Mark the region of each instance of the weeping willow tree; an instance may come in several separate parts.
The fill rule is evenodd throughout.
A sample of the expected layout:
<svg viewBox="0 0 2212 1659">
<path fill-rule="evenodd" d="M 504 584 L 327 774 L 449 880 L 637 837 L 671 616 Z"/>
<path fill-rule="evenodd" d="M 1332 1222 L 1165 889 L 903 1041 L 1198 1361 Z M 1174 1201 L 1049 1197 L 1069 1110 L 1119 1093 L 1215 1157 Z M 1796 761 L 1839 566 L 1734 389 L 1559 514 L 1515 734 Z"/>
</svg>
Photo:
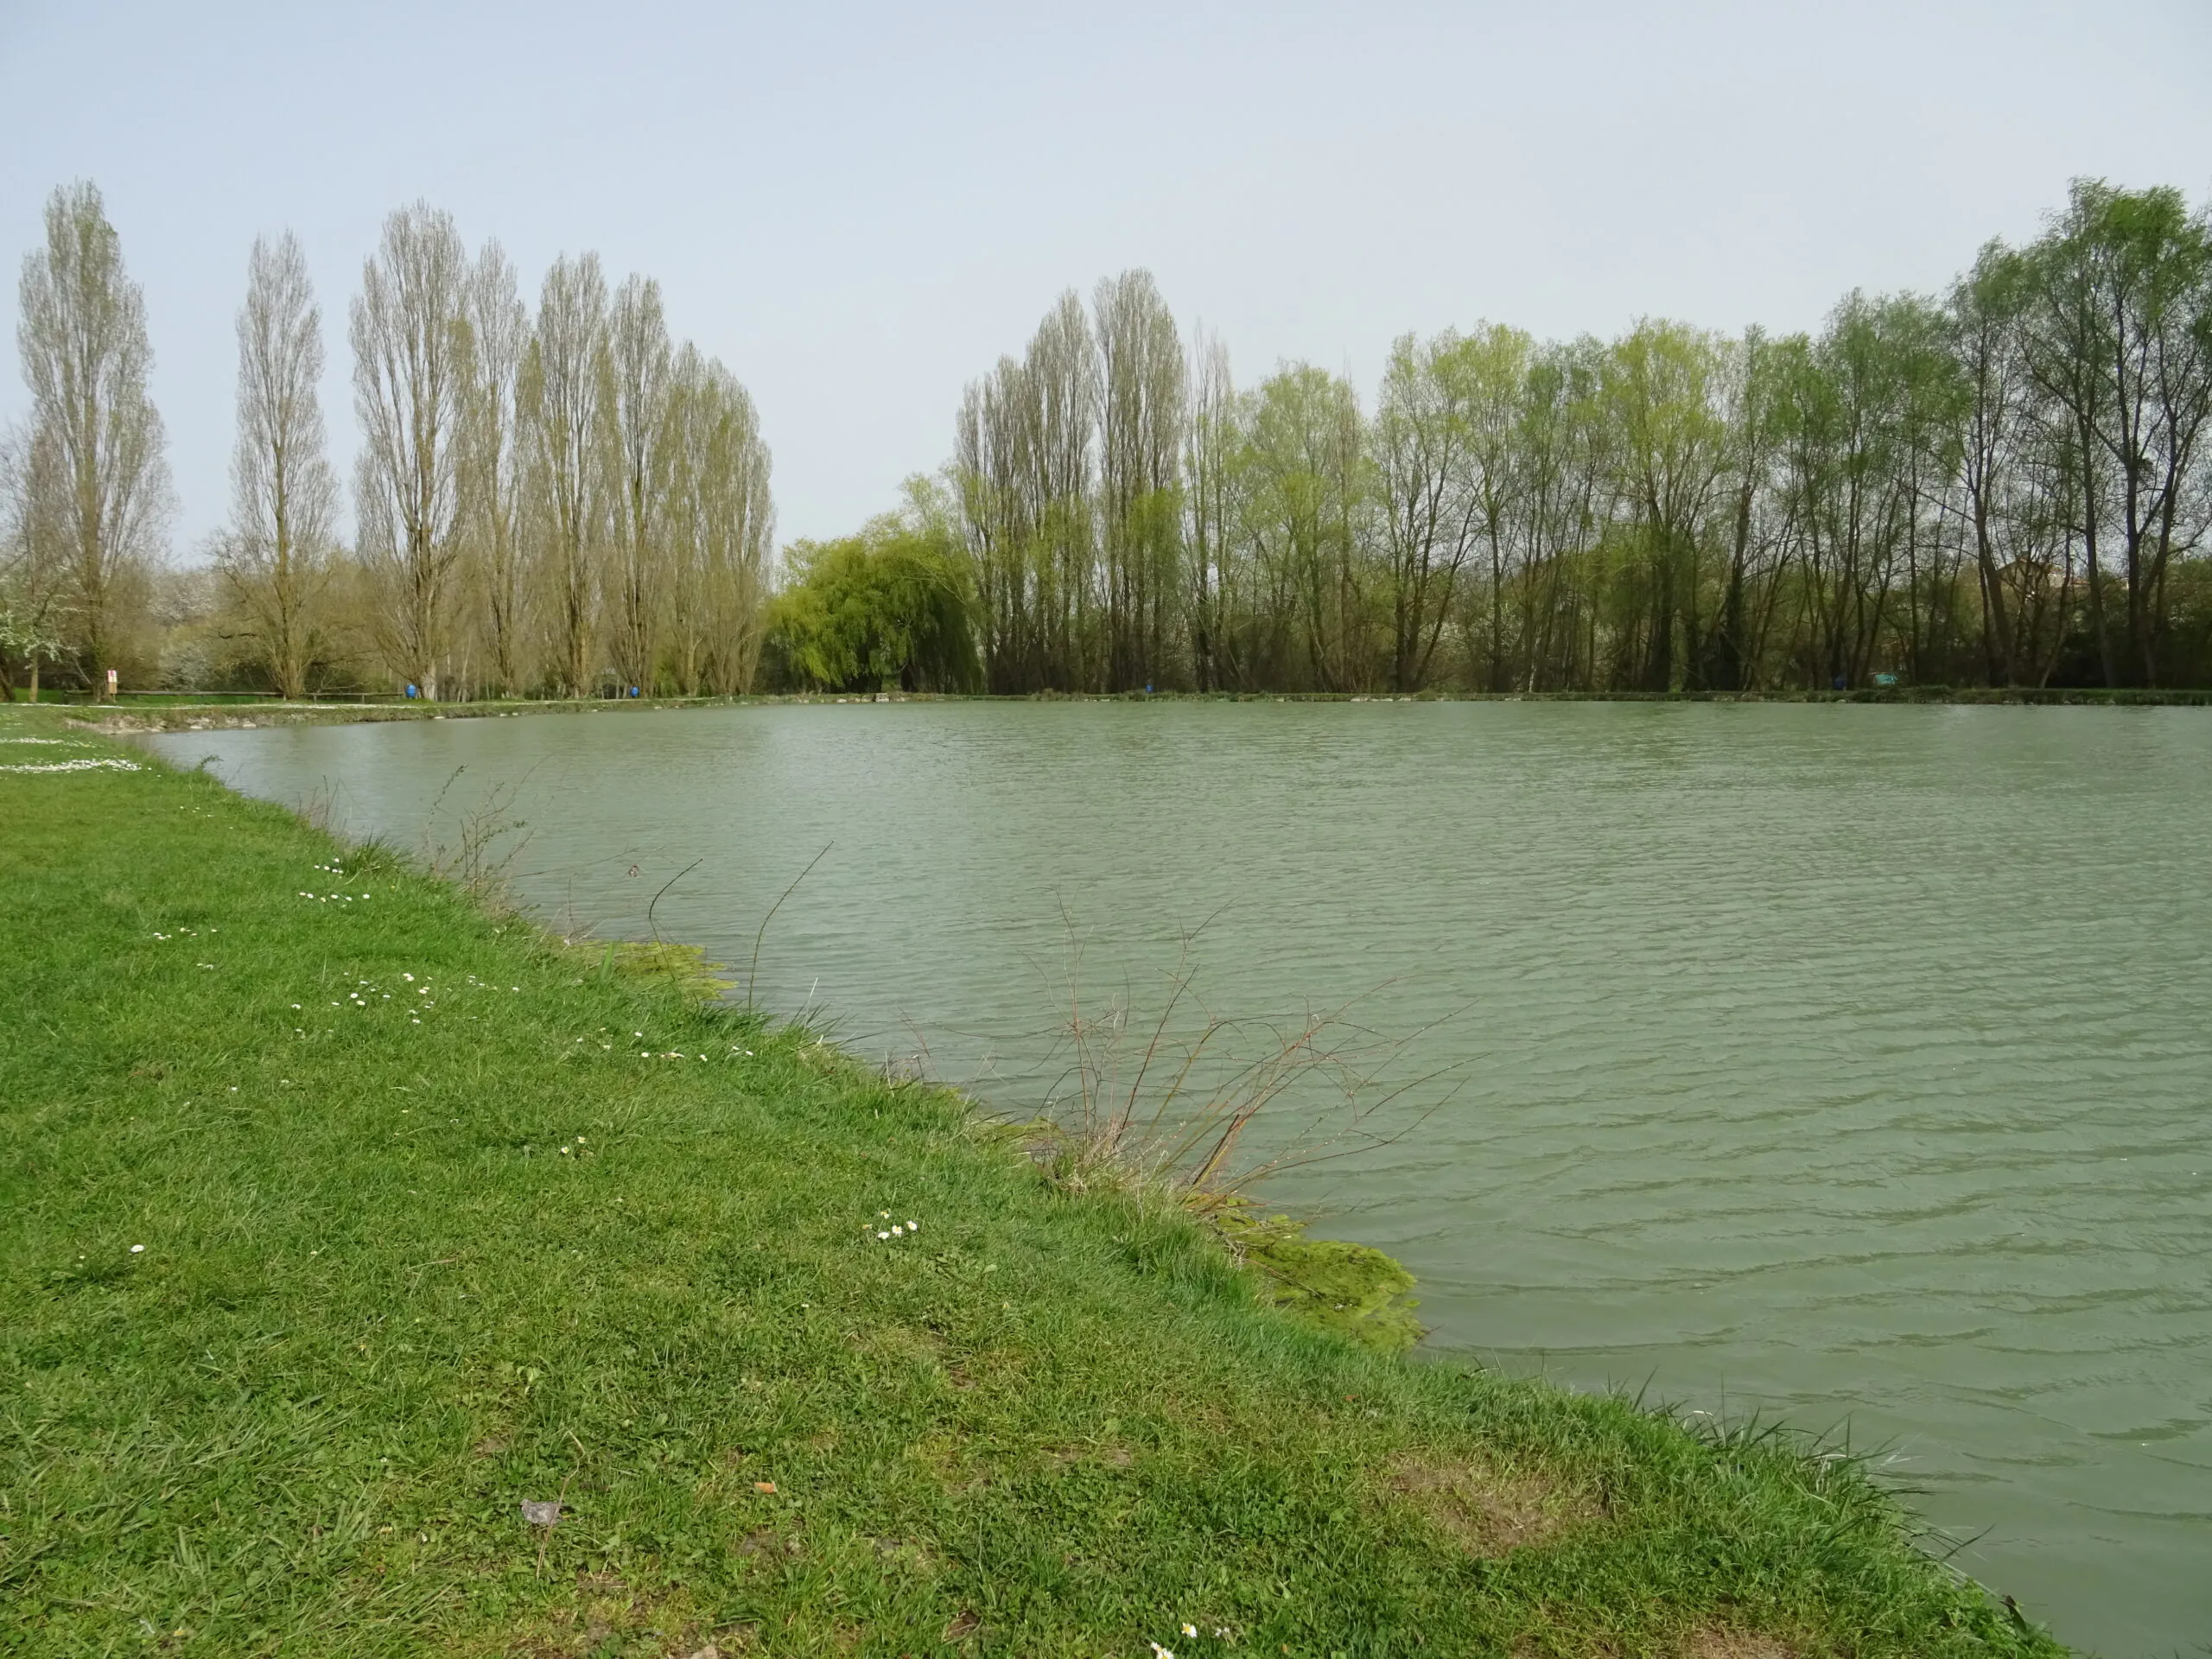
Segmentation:
<svg viewBox="0 0 2212 1659">
<path fill-rule="evenodd" d="M 830 541 L 801 540 L 786 550 L 790 577 L 770 611 L 767 644 L 779 682 L 801 688 L 830 691 L 967 692 L 982 689 L 984 671 L 971 620 L 976 601 L 948 504 L 925 480 L 912 481 L 906 509 L 873 520 L 857 535 Z"/>
</svg>

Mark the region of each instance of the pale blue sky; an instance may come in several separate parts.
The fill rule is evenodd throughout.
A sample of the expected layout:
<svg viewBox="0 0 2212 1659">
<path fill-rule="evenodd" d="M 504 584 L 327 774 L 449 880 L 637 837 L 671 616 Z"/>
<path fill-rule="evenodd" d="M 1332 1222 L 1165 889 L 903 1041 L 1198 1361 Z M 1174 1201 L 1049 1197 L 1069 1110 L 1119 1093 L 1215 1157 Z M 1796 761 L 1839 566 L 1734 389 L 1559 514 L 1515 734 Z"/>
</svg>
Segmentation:
<svg viewBox="0 0 2212 1659">
<path fill-rule="evenodd" d="M 1812 326 L 1847 289 L 1937 288 L 1991 235 L 2028 236 L 2077 174 L 2212 193 L 2212 8 L 2199 0 L 1883 4 L 1051 5 L 439 4 L 0 3 L 0 303 L 13 330 L 16 273 L 53 185 L 81 175 L 99 182 L 148 302 L 180 505 L 175 544 L 187 556 L 226 512 L 237 308 L 252 236 L 289 226 L 305 242 L 325 315 L 329 425 L 343 465 L 354 446 L 343 316 L 383 213 L 419 196 L 452 210 L 468 239 L 501 238 L 530 292 L 560 251 L 597 248 L 611 272 L 658 275 L 674 329 L 726 359 L 754 391 L 772 445 L 782 537 L 837 533 L 893 504 L 899 478 L 945 458 L 962 384 L 1020 345 L 1058 291 L 1134 264 L 1152 269 L 1181 321 L 1217 330 L 1247 383 L 1289 357 L 1351 371 L 1366 394 L 1393 335 L 1497 318 L 1548 334 L 1617 331 L 1647 313 L 1721 327 Z M 20 414 L 26 397 L 14 372 L 0 375 L 0 417 Z"/>
</svg>

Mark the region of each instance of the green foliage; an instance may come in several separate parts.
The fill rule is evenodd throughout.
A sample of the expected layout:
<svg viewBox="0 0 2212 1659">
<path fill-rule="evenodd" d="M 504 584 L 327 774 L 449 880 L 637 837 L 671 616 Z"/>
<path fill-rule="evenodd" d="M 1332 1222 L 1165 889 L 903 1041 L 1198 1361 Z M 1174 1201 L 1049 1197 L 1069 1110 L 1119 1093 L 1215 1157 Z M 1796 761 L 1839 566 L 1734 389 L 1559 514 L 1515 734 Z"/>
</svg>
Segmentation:
<svg viewBox="0 0 2212 1659">
<path fill-rule="evenodd" d="M 767 652 L 791 688 L 835 691 L 964 692 L 981 687 L 981 666 L 973 636 L 965 567 L 945 517 L 928 510 L 928 497 L 918 489 L 907 510 L 873 519 L 858 535 L 825 542 L 800 541 L 786 552 L 795 578 L 771 604 Z"/>
</svg>

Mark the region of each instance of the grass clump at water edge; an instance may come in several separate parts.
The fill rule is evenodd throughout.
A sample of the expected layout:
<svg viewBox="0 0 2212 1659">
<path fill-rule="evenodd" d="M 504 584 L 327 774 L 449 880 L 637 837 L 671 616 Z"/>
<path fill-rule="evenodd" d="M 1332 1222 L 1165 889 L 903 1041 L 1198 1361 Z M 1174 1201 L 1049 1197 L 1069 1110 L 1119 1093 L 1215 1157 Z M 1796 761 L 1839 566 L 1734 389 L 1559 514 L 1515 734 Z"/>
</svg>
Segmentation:
<svg viewBox="0 0 2212 1659">
<path fill-rule="evenodd" d="M 1255 1293 L 1302 1322 L 1387 1353 L 1410 1350 L 1427 1333 L 1414 1315 L 1414 1276 L 1382 1250 L 1350 1242 L 1307 1238 L 1303 1222 L 1264 1213 L 1251 1192 L 1268 1175 L 1389 1145 L 1407 1132 L 1407 1122 L 1375 1126 L 1408 1092 L 1439 1081 L 1439 1073 L 1407 1078 L 1395 1074 L 1407 1039 L 1389 1040 L 1353 1019 L 1354 1005 L 1311 1012 L 1292 1025 L 1228 1020 L 1207 1008 L 1193 990 L 1192 955 L 1200 931 L 1185 935 L 1163 995 L 1149 1015 L 1139 1013 L 1127 988 L 1098 1009 L 1087 1004 L 1082 982 L 1082 941 L 1068 924 L 1065 1018 L 1045 1071 L 1059 1064 L 1039 1119 L 1019 1128 L 1047 1182 L 1067 1194 L 1111 1192 L 1133 1204 L 1173 1209 L 1211 1230 L 1233 1261 L 1249 1268 Z M 1248 1133 L 1265 1116 L 1294 1119 L 1268 1154 L 1242 1156 Z"/>
<path fill-rule="evenodd" d="M 138 770 L 0 774 L 0 1653 L 761 1654 L 1282 1655 L 2052 1654 L 2059 1649 L 1917 1548 L 1904 1514 L 1855 1466 L 1770 1437 L 1701 1438 L 1624 1401 L 1384 1354 L 1283 1317 L 1253 1271 L 1178 1208 L 1104 1185 L 1071 1191 L 941 1090 L 888 1081 L 807 1033 L 701 1000 L 691 986 L 616 970 L 389 858 L 367 864 L 290 815 L 141 760 Z M 62 735 L 77 760 L 134 758 L 55 728 L 10 720 L 0 735 Z"/>
</svg>

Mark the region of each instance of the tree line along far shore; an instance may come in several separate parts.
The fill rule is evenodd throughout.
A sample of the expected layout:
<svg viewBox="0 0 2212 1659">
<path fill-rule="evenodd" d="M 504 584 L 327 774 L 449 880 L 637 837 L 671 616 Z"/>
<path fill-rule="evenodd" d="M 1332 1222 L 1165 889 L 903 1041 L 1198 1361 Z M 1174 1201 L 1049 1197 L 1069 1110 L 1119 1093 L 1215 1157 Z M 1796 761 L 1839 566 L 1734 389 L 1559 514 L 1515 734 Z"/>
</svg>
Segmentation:
<svg viewBox="0 0 2212 1659">
<path fill-rule="evenodd" d="M 1614 340 L 1543 340 L 1502 323 L 1397 340 L 1369 406 L 1347 377 L 1296 362 L 1240 388 L 1219 339 L 1180 328 L 1149 273 L 1132 270 L 1056 301 L 1026 345 L 967 386 L 954 415 L 952 457 L 850 537 L 775 545 L 770 454 L 752 397 L 728 367 L 671 336 L 653 278 L 608 282 L 595 255 L 563 256 L 543 275 L 534 310 L 497 241 L 468 250 L 450 216 L 421 203 L 391 214 L 347 309 L 358 451 L 351 493 L 340 491 L 319 402 L 324 329 L 301 245 L 289 232 L 254 243 L 241 307 L 232 512 L 194 562 L 173 558 L 170 492 L 142 296 L 92 184 L 57 188 L 22 270 L 18 340 L 31 409 L 0 442 L 0 690 L 124 687 L 482 696 L 727 694 L 770 690 L 992 691 L 1787 691 L 1868 685 L 2190 687 L 2212 684 L 2212 219 L 2175 191 L 2081 181 L 2026 246 L 1991 241 L 1941 296 L 1848 294 L 1811 334 L 1723 333 L 1649 318 Z"/>
</svg>

